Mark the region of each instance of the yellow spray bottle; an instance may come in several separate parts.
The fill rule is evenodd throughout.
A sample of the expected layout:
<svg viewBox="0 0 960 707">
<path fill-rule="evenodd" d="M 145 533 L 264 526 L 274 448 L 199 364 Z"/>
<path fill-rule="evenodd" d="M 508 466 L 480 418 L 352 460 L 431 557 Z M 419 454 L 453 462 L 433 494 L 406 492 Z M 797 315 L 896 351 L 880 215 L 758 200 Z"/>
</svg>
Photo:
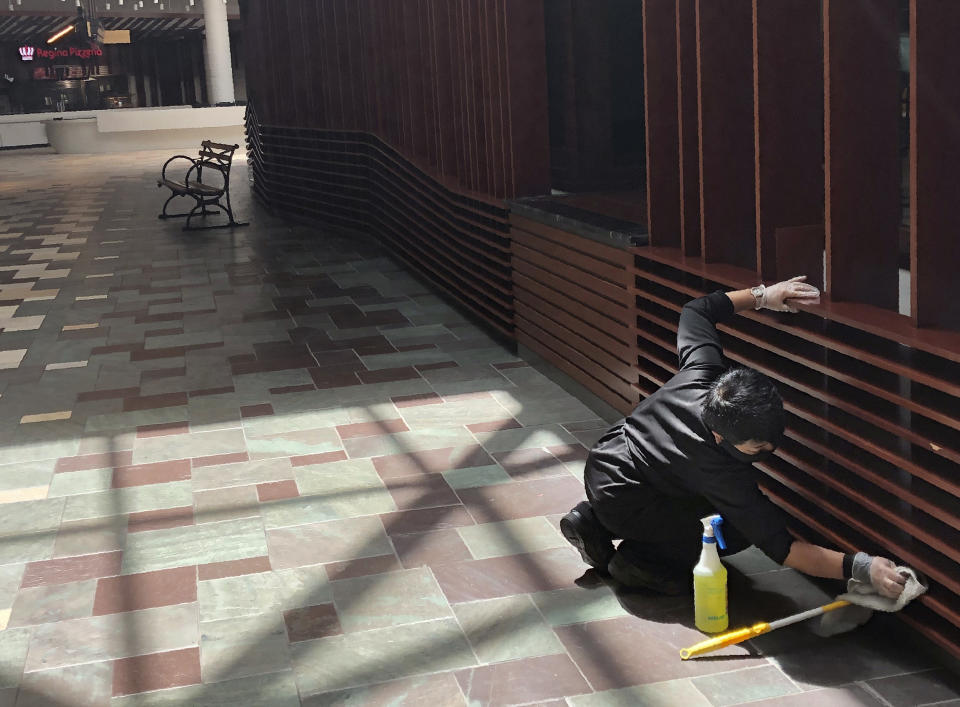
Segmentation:
<svg viewBox="0 0 960 707">
<path fill-rule="evenodd" d="M 706 633 L 715 633 L 725 631 L 728 627 L 727 602 L 727 571 L 720 560 L 717 549 L 718 541 L 721 549 L 727 549 L 720 527 L 723 521 L 721 515 L 712 515 L 701 519 L 703 526 L 702 548 L 699 561 L 693 570 L 695 614 L 695 623 L 697 628 Z"/>
</svg>

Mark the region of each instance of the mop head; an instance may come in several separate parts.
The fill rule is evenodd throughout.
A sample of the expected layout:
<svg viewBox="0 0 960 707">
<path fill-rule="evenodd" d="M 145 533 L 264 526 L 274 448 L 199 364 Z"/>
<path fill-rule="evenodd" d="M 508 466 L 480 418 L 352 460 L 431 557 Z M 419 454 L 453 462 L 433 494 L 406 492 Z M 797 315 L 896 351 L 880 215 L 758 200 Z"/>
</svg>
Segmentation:
<svg viewBox="0 0 960 707">
<path fill-rule="evenodd" d="M 897 571 L 906 578 L 906 583 L 902 592 L 898 598 L 893 599 L 882 596 L 869 584 L 852 579 L 848 580 L 847 591 L 835 599 L 849 601 L 851 605 L 824 614 L 814 633 L 821 636 L 831 636 L 846 632 L 863 625 L 872 615 L 874 611 L 897 612 L 928 590 L 928 582 L 913 569 L 905 566 L 898 566 Z"/>
</svg>

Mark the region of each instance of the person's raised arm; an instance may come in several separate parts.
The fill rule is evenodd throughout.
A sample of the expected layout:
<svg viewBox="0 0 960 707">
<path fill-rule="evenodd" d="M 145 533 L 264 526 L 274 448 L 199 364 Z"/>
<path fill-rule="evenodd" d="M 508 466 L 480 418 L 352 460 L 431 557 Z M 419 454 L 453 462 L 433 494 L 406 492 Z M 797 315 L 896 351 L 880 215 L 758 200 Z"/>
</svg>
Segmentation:
<svg viewBox="0 0 960 707">
<path fill-rule="evenodd" d="M 722 365 L 722 347 L 715 325 L 734 313 L 753 308 L 796 312 L 795 304 L 815 302 L 820 293 L 816 288 L 805 283 L 806 276 L 799 276 L 767 287 L 760 285 L 754 288 L 723 293 L 716 292 L 688 302 L 682 310 L 678 330 L 678 355 L 681 369 L 697 365 Z"/>
<path fill-rule="evenodd" d="M 809 303 L 815 303 L 820 295 L 819 289 L 805 282 L 807 275 L 792 278 L 767 287 L 760 285 L 754 288 L 735 291 L 726 293 L 733 305 L 735 313 L 750 309 L 759 309 L 763 308 L 778 311 L 797 312 L 796 304 Z"/>
</svg>

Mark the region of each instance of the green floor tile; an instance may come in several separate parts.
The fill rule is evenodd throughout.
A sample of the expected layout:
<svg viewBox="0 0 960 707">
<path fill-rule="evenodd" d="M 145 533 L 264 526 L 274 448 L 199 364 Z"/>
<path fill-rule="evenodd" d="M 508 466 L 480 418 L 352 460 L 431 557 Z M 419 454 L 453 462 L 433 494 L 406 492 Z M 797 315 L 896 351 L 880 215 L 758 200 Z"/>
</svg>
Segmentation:
<svg viewBox="0 0 960 707">
<path fill-rule="evenodd" d="M 47 497 L 69 496 L 111 490 L 114 470 L 110 468 L 96 469 L 57 474 L 53 475 Z"/>
<path fill-rule="evenodd" d="M 262 705 L 266 707 L 300 707 L 300 701 L 296 683 L 292 672 L 286 671 L 225 681 L 211 684 L 197 685 L 115 698 L 110 703 L 110 707 L 180 707 L 187 704 L 193 707 L 238 707 L 248 705 Z"/>
<path fill-rule="evenodd" d="M 480 467 L 472 467 L 449 470 L 442 472 L 444 478 L 450 487 L 456 489 L 477 487 L 510 482 L 512 478 L 500 465 L 489 465 Z"/>
<path fill-rule="evenodd" d="M 573 707 L 652 707 L 712 707 L 710 702 L 697 690 L 689 680 L 683 679 L 626 688 L 605 691 L 592 694 L 567 698 L 568 703 Z"/>
<path fill-rule="evenodd" d="M 30 631 L 26 629 L 8 629 L 0 632 L 0 688 L 18 686 L 24 668 L 31 636 Z"/>
<path fill-rule="evenodd" d="M 227 561 L 267 555 L 266 540 L 262 523 L 258 517 L 128 534 L 122 567 L 122 574 L 132 574 L 183 566 Z"/>
<path fill-rule="evenodd" d="M 170 460 L 227 454 L 245 451 L 245 439 L 241 429 L 226 429 L 178 435 L 174 438 L 166 437 L 156 437 L 137 440 L 134 446 L 133 463 L 138 464 L 152 463 Z"/>
<path fill-rule="evenodd" d="M 273 673 L 289 669 L 290 658 L 285 628 L 281 612 L 271 612 L 265 614 L 200 623 L 200 652 L 201 674 L 205 683 L 213 683 L 225 680 L 261 674 Z"/>
<path fill-rule="evenodd" d="M 352 632 L 448 617 L 452 616 L 450 606 L 428 567 L 398 572 L 392 572 L 336 581 L 332 582 L 334 604 L 344 632 Z"/>
<path fill-rule="evenodd" d="M 801 692 L 800 688 L 778 668 L 773 665 L 700 677 L 692 680 L 695 687 L 706 696 L 714 707 L 725 707 Z"/>
<path fill-rule="evenodd" d="M 325 570 L 322 566 L 277 572 L 265 572 L 198 582 L 198 599 L 201 621 L 212 621 L 266 613 L 316 604 L 327 603 L 333 598 Z"/>
<path fill-rule="evenodd" d="M 596 587 L 588 588 L 573 587 L 532 594 L 531 598 L 551 626 L 559 626 L 596 621 L 624 616 L 629 613 L 622 607 L 613 591 L 604 584 Z"/>
<path fill-rule="evenodd" d="M 66 621 L 38 626 L 33 629 L 26 666 L 27 671 L 43 670 L 146 654 L 170 651 L 197 646 L 199 638 L 197 605 L 194 603 Z M 4 636 L 8 632 L 0 632 L 0 642 Z"/>
<path fill-rule="evenodd" d="M 567 542 L 560 533 L 558 529 L 543 517 L 535 517 L 462 527 L 457 529 L 474 558 L 480 559 L 533 552 L 548 549 L 568 546 Z"/>
<path fill-rule="evenodd" d="M 192 506 L 193 498 L 190 481 L 179 481 L 170 483 L 128 487 L 67 497 L 63 513 L 64 522 L 162 509 Z"/>
<path fill-rule="evenodd" d="M 455 669 L 475 665 L 476 661 L 468 642 L 454 619 L 441 619 L 297 643 L 292 649 L 294 670 L 301 695 L 305 696 L 409 676 Z"/>
<path fill-rule="evenodd" d="M 528 596 L 524 595 L 458 604 L 453 608 L 458 620 L 480 661 L 484 663 L 490 663 L 523 658 L 564 653 L 563 645 L 542 617 Z"/>
</svg>

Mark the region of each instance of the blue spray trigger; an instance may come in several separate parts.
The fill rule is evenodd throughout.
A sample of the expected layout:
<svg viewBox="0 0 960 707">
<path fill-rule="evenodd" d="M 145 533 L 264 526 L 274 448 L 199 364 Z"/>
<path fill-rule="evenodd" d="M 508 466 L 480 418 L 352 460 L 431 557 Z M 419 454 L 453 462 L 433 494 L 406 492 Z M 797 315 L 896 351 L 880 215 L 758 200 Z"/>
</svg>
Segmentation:
<svg viewBox="0 0 960 707">
<path fill-rule="evenodd" d="M 719 545 L 720 549 L 726 549 L 726 544 L 720 527 L 723 522 L 722 516 L 717 516 L 711 520 L 711 524 L 714 535 Z"/>
</svg>

